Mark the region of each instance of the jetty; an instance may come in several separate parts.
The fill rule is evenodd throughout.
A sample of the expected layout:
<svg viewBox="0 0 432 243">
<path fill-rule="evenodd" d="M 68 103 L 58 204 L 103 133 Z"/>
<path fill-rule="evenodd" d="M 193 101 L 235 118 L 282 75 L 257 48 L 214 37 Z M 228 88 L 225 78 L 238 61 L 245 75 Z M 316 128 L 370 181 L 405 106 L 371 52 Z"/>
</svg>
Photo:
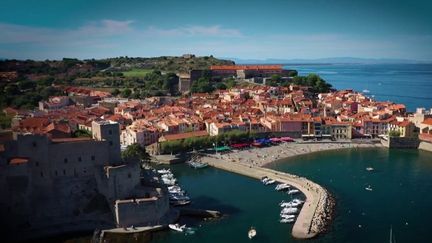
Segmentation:
<svg viewBox="0 0 432 243">
<path fill-rule="evenodd" d="M 280 183 L 286 183 L 298 189 L 305 195 L 306 199 L 304 204 L 292 229 L 292 237 L 299 239 L 307 239 L 315 237 L 320 233 L 325 230 L 329 220 L 333 205 L 328 192 L 321 186 L 303 177 L 298 176 L 261 167 L 246 164 L 239 162 L 230 162 L 222 159 L 215 155 L 208 155 L 202 158 L 202 161 L 207 163 L 211 166 L 220 169 L 257 179 L 260 179 L 266 176 L 279 182 Z"/>
</svg>

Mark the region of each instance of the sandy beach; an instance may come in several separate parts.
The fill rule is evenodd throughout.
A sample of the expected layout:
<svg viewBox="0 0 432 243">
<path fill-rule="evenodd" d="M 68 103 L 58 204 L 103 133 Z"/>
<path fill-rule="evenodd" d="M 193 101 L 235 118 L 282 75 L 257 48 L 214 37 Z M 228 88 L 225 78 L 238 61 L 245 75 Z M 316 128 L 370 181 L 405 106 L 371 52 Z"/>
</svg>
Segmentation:
<svg viewBox="0 0 432 243">
<path fill-rule="evenodd" d="M 295 141 L 297 142 L 283 143 L 267 147 L 257 148 L 251 148 L 240 150 L 233 150 L 220 156 L 227 161 L 245 163 L 261 167 L 278 160 L 295 156 L 324 151 L 335 150 L 350 148 L 363 148 L 382 147 L 381 143 L 367 143 L 345 142 L 311 142 Z"/>
</svg>

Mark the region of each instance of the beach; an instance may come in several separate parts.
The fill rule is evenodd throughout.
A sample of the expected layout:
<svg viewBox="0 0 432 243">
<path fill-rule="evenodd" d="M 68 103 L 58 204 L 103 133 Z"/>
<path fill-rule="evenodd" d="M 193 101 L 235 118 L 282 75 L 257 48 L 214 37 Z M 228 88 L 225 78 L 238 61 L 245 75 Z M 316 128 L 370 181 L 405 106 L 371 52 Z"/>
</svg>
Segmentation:
<svg viewBox="0 0 432 243">
<path fill-rule="evenodd" d="M 220 155 L 222 159 L 232 162 L 239 162 L 261 167 L 277 160 L 283 159 L 295 156 L 318 152 L 351 148 L 371 148 L 382 147 L 381 143 L 359 142 L 346 141 L 342 142 L 312 142 L 296 141 L 289 143 L 280 143 L 280 144 L 267 147 L 255 148 L 251 148 L 239 150 L 232 150 L 231 152 L 225 153 Z"/>
</svg>

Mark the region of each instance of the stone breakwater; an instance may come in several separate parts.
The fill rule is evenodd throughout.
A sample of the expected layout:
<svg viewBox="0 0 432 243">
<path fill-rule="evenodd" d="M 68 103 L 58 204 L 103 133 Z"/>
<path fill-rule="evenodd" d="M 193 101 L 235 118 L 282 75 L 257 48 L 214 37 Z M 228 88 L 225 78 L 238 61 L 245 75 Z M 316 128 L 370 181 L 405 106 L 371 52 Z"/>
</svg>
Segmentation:
<svg viewBox="0 0 432 243">
<path fill-rule="evenodd" d="M 204 156 L 201 161 L 205 162 L 214 167 L 228 171 L 257 179 L 261 179 L 264 175 L 281 183 L 286 183 L 300 190 L 305 195 L 306 200 L 301 210 L 293 227 L 292 232 L 293 237 L 300 239 L 305 239 L 312 238 L 325 231 L 330 221 L 334 203 L 332 202 L 330 194 L 321 186 L 305 178 L 290 174 L 248 164 L 236 162 L 230 162 L 223 159 L 219 156 Z"/>
</svg>

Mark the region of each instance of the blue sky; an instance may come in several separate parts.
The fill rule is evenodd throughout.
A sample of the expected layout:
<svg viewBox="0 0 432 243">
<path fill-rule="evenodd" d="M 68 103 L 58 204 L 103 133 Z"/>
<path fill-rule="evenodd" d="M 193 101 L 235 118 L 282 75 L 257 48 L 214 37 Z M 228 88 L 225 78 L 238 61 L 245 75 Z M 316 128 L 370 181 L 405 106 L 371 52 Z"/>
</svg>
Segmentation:
<svg viewBox="0 0 432 243">
<path fill-rule="evenodd" d="M 99 58 L 121 56 L 145 56 L 178 55 L 189 53 L 248 59 L 282 58 L 287 59 L 296 58 L 351 57 L 376 58 L 399 58 L 432 61 L 432 1 L 376 0 L 348 1 L 338 0 L 216 0 L 211 1 L 197 0 L 159 0 L 155 1 L 143 0 L 132 1 L 90 0 L 2 0 L 0 6 L 0 57 L 6 58 L 57 59 L 64 57 L 89 58 Z"/>
</svg>

